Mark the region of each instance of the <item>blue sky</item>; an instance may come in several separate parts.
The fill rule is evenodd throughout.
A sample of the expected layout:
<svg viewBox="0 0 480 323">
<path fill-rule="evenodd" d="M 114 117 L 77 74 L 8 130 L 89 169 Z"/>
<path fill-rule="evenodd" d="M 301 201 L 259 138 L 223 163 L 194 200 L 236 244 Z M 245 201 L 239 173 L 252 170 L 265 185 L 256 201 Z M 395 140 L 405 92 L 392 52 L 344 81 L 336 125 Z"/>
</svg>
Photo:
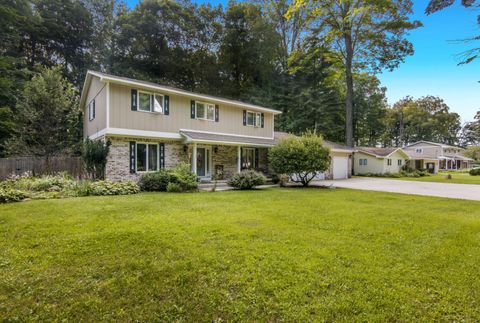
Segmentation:
<svg viewBox="0 0 480 323">
<path fill-rule="evenodd" d="M 475 20 L 480 11 L 467 10 L 459 5 L 460 0 L 453 6 L 426 17 L 424 13 L 428 0 L 414 0 L 413 14 L 412 18 L 421 21 L 424 26 L 411 32 L 408 39 L 413 43 L 415 54 L 406 58 L 405 62 L 392 72 L 384 72 L 378 76 L 383 85 L 387 87 L 387 96 L 390 104 L 408 95 L 417 98 L 426 95 L 434 95 L 443 98 L 453 111 L 459 113 L 463 121 L 471 121 L 477 110 L 480 110 L 480 59 L 469 64 L 458 66 L 458 55 L 464 51 L 474 46 L 474 44 L 455 43 L 454 41 L 480 34 L 480 29 Z M 195 0 L 198 2 L 216 4 L 226 4 L 228 0 Z M 127 4 L 133 7 L 139 0 L 127 0 Z"/>
</svg>

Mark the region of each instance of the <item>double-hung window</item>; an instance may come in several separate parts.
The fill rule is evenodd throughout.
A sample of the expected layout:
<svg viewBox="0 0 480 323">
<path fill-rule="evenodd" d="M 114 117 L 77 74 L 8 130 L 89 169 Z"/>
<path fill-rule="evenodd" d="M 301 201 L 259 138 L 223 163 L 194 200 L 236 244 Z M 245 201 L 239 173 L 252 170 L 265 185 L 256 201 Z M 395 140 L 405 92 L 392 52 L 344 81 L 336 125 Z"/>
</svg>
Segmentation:
<svg viewBox="0 0 480 323">
<path fill-rule="evenodd" d="M 206 120 L 215 121 L 215 105 L 207 103 L 201 102 L 195 102 L 195 118 L 197 119 L 201 119 Z"/>
<path fill-rule="evenodd" d="M 159 167 L 159 156 L 158 145 L 156 144 L 141 143 L 137 143 L 136 146 L 136 164 L 135 164 L 137 172 L 150 171 L 157 171 Z"/>
<path fill-rule="evenodd" d="M 397 160 L 397 165 L 400 166 L 402 166 L 402 160 L 400 159 Z"/>
<path fill-rule="evenodd" d="M 160 94 L 155 93 L 151 93 L 140 91 L 138 91 L 138 109 L 139 111 L 150 112 L 154 112 L 163 114 L 165 113 L 164 104 L 164 96 Z"/>
<path fill-rule="evenodd" d="M 260 127 L 261 125 L 261 113 L 248 111 L 247 112 L 246 124 L 249 126 Z"/>
<path fill-rule="evenodd" d="M 392 159 L 387 159 L 387 165 L 390 166 L 392 165 Z"/>
</svg>

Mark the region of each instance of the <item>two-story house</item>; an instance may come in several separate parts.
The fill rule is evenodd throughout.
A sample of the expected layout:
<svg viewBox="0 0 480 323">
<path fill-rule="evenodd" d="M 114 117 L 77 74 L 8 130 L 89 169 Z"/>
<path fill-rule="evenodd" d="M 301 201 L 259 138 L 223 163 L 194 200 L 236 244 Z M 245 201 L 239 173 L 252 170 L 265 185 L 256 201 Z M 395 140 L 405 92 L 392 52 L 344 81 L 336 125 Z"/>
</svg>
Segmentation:
<svg viewBox="0 0 480 323">
<path fill-rule="evenodd" d="M 238 101 L 190 92 L 175 88 L 137 80 L 89 71 L 86 76 L 80 103 L 84 111 L 84 136 L 93 139 L 109 140 L 111 145 L 106 168 L 106 178 L 111 180 L 136 179 L 144 172 L 155 171 L 161 168 L 170 168 L 182 162 L 189 163 L 200 179 L 209 180 L 215 175 L 218 179 L 227 178 L 244 169 L 254 169 L 265 173 L 269 172 L 267 158 L 268 148 L 274 145 L 274 118 L 280 111 Z"/>
<path fill-rule="evenodd" d="M 452 170 L 463 169 L 472 167 L 473 159 L 463 156 L 464 149 L 459 147 L 438 143 L 426 141 L 419 141 L 402 148 L 409 155 L 410 161 L 410 167 L 418 169 L 427 169 L 433 173 L 437 173 L 439 169 L 446 170 Z"/>
</svg>

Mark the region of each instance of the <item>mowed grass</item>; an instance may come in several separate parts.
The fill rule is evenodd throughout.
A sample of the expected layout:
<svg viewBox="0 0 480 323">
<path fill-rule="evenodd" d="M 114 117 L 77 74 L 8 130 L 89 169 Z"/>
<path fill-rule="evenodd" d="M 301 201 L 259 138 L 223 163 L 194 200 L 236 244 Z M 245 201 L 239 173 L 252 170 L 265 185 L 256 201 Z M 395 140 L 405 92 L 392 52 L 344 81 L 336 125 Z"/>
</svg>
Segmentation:
<svg viewBox="0 0 480 323">
<path fill-rule="evenodd" d="M 409 177 L 395 178 L 395 179 L 415 181 L 428 182 L 453 183 L 458 184 L 480 184 L 480 176 L 473 176 L 468 173 L 464 172 L 440 172 L 440 173 L 429 176 L 415 178 Z M 448 175 L 451 175 L 452 179 L 448 179 Z"/>
<path fill-rule="evenodd" d="M 0 321 L 60 320 L 73 321 L 180 321 L 189 322 L 210 321 L 415 321 L 480 321 L 480 202 L 351 190 L 305 189 L 290 188 L 243 192 L 176 194 L 155 193 L 116 197 L 92 197 L 55 200 L 32 201 L 0 206 Z"/>
</svg>

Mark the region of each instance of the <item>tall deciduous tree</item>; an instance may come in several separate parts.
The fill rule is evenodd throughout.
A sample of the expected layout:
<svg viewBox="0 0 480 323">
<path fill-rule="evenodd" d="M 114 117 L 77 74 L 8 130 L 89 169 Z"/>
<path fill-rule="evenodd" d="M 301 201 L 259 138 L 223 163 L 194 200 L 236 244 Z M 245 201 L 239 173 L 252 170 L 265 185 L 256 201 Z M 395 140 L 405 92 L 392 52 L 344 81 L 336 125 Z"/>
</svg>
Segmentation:
<svg viewBox="0 0 480 323">
<path fill-rule="evenodd" d="M 416 100 L 410 97 L 407 97 L 395 103 L 392 109 L 387 110 L 386 118 L 385 120 L 387 129 L 391 130 L 387 133 L 385 133 L 384 142 L 387 145 L 401 146 L 421 140 L 431 141 L 448 144 L 458 144 L 459 140 L 458 136 L 461 128 L 460 121 L 460 116 L 456 113 L 450 112 L 449 108 L 441 98 L 430 96 L 426 96 Z"/>
<path fill-rule="evenodd" d="M 18 154 L 43 156 L 47 157 L 66 152 L 76 143 L 81 142 L 81 134 L 77 131 L 80 112 L 78 104 L 78 93 L 70 82 L 63 77 L 60 71 L 62 67 L 45 68 L 40 74 L 33 77 L 31 81 L 27 82 L 22 96 L 17 105 L 17 124 L 14 135 L 7 147 Z"/>
<path fill-rule="evenodd" d="M 318 27 L 313 30 L 314 34 L 325 43 L 334 48 L 336 53 L 335 58 L 343 65 L 346 87 L 345 113 L 346 117 L 346 142 L 347 146 L 353 146 L 353 105 L 354 93 L 353 74 L 355 70 L 368 69 L 379 71 L 384 68 L 392 70 L 402 61 L 406 55 L 410 55 L 414 52 L 411 43 L 405 39 L 406 32 L 420 25 L 418 21 L 411 21 L 407 15 L 411 13 L 412 1 L 406 0 L 295 0 L 287 16 L 292 17 L 297 11 L 306 6 L 313 8 L 310 18 L 316 21 Z"/>
</svg>

